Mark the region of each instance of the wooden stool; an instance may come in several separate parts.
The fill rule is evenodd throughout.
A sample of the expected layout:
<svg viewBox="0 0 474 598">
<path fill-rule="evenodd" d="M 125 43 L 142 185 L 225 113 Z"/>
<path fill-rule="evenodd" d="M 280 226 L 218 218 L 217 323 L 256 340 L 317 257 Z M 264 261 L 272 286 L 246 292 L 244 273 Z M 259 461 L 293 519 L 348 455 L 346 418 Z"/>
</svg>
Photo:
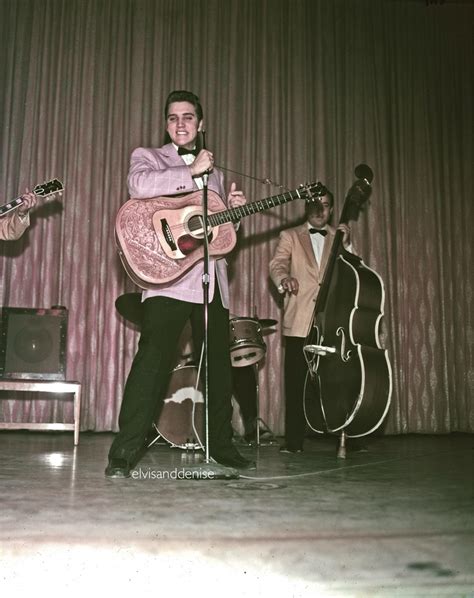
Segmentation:
<svg viewBox="0 0 474 598">
<path fill-rule="evenodd" d="M 74 406 L 74 424 L 62 423 L 46 423 L 16 422 L 10 423 L 4 422 L 0 422 L 0 429 L 56 430 L 74 430 L 74 445 L 78 445 L 79 441 L 80 423 L 81 385 L 79 382 L 71 381 L 29 380 L 12 379 L 8 380 L 0 380 L 0 391 L 27 392 L 41 392 L 55 394 L 73 394 Z M 55 397 L 45 397 L 48 399 Z"/>
</svg>

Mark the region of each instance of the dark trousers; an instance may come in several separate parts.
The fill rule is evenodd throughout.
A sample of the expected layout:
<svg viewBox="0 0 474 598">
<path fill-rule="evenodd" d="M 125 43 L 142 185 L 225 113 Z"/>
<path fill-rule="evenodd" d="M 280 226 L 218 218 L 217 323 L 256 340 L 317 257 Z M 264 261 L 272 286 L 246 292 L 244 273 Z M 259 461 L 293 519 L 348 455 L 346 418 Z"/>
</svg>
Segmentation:
<svg viewBox="0 0 474 598">
<path fill-rule="evenodd" d="M 256 420 L 258 416 L 257 411 L 257 396 L 256 383 L 257 385 L 256 373 L 253 365 L 243 367 L 233 367 L 232 371 L 234 395 L 238 403 L 240 408 L 244 426 L 244 434 L 247 435 L 253 434 L 256 430 Z"/>
<path fill-rule="evenodd" d="M 285 359 L 284 363 L 285 385 L 285 438 L 287 447 L 292 450 L 297 450 L 302 449 L 306 428 L 306 421 L 304 413 L 304 387 L 306 375 L 308 370 L 303 351 L 305 339 L 298 337 L 291 337 L 285 336 Z"/>
<path fill-rule="evenodd" d="M 204 337 L 204 306 L 165 297 L 150 297 L 143 303 L 143 318 L 138 350 L 133 362 L 126 384 L 119 419 L 119 432 L 116 436 L 109 451 L 109 458 L 123 458 L 132 463 L 137 459 L 144 448 L 147 436 L 153 423 L 159 415 L 168 386 L 171 371 L 175 364 L 176 349 L 182 331 L 187 321 L 191 321 L 195 354 L 199 356 Z M 232 403 L 232 380 L 229 347 L 229 311 L 223 308 L 217 286 L 215 296 L 209 307 L 208 346 L 209 382 L 209 454 L 230 447 L 232 440 Z"/>
</svg>

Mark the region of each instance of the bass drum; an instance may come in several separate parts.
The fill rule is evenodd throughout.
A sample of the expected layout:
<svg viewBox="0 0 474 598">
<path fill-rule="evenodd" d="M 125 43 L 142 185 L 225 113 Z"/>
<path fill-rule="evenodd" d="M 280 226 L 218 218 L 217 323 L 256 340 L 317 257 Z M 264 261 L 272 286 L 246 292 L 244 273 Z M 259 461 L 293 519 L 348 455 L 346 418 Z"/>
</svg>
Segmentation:
<svg viewBox="0 0 474 598">
<path fill-rule="evenodd" d="M 258 320 L 250 318 L 234 318 L 229 321 L 231 363 L 233 367 L 244 367 L 258 363 L 264 357 L 266 350 L 266 345 L 263 339 L 261 326 Z"/>
<path fill-rule="evenodd" d="M 172 446 L 184 449 L 196 449 L 203 448 L 204 438 L 204 399 L 200 383 L 196 386 L 198 375 L 198 368 L 194 365 L 177 366 L 172 372 L 168 389 L 161 412 L 155 425 L 158 434 Z"/>
</svg>

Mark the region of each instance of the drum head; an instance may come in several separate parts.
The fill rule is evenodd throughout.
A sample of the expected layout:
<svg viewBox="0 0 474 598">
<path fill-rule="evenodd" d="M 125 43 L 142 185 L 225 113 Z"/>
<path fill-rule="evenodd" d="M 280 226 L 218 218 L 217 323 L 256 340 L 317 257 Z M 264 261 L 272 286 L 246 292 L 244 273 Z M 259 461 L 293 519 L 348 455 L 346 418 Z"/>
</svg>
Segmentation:
<svg viewBox="0 0 474 598">
<path fill-rule="evenodd" d="M 264 357 L 266 350 L 266 345 L 263 339 L 260 325 L 258 320 L 250 318 L 235 318 L 230 320 L 229 324 L 230 344 L 231 363 L 233 367 L 244 367 L 258 363 Z"/>
<path fill-rule="evenodd" d="M 244 367 L 258 363 L 265 355 L 265 348 L 259 345 L 246 343 L 242 343 L 234 346 L 231 350 L 231 365 L 234 367 Z"/>
<path fill-rule="evenodd" d="M 175 368 L 172 372 L 166 397 L 160 414 L 156 423 L 157 432 L 170 444 L 175 447 L 186 449 L 203 447 L 204 437 L 204 399 L 200 383 L 195 388 L 198 375 L 198 368 L 192 364 Z"/>
</svg>

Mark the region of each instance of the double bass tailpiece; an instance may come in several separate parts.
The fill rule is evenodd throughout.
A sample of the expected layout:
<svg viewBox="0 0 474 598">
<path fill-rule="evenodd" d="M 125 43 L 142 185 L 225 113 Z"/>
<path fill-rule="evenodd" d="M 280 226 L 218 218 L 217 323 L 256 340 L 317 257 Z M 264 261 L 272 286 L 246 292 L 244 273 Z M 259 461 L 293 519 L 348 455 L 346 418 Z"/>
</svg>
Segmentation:
<svg viewBox="0 0 474 598">
<path fill-rule="evenodd" d="M 308 352 L 308 353 L 321 356 L 326 356 L 329 352 L 329 354 L 333 354 L 337 352 L 335 347 L 320 345 L 310 344 L 303 347 L 304 352 Z"/>
</svg>

